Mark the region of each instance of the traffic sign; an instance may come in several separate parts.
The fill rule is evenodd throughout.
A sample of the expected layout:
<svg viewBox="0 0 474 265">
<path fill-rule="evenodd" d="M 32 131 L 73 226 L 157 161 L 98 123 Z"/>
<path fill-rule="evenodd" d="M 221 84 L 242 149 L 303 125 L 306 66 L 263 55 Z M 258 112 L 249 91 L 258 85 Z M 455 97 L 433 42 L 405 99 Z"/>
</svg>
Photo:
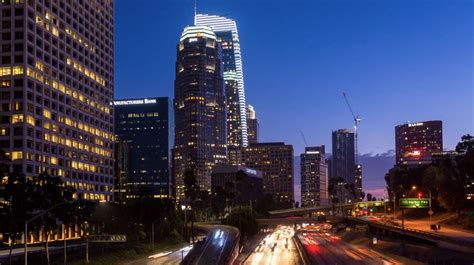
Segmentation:
<svg viewBox="0 0 474 265">
<path fill-rule="evenodd" d="M 401 208 L 429 208 L 430 202 L 429 203 L 429 198 L 401 198 L 399 202 L 400 209 Z"/>
<path fill-rule="evenodd" d="M 429 215 L 433 215 L 435 213 L 430 209 L 428 212 Z"/>
</svg>

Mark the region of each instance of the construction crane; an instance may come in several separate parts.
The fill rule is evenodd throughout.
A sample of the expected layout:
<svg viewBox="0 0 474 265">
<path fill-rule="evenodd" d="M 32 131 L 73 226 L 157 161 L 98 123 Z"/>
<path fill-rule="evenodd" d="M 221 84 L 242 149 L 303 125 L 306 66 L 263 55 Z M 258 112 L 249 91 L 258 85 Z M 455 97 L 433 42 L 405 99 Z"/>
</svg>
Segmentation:
<svg viewBox="0 0 474 265">
<path fill-rule="evenodd" d="M 356 115 L 352 109 L 352 108 L 348 100 L 347 96 L 345 92 L 342 92 L 343 96 L 348 107 L 353 117 L 354 123 L 354 129 L 355 147 L 355 158 L 356 166 L 358 163 L 358 127 L 361 121 L 360 115 L 358 114 Z"/>
<path fill-rule="evenodd" d="M 304 133 L 300 130 L 300 133 L 305 144 L 305 147 L 309 147 L 308 146 Z"/>
</svg>

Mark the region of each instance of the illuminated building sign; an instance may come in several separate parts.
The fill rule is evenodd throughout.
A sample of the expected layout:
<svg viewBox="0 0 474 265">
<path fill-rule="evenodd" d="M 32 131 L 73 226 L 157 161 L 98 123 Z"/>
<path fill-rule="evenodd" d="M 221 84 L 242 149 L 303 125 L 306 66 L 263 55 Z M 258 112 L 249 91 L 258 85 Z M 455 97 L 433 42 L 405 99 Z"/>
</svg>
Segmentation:
<svg viewBox="0 0 474 265">
<path fill-rule="evenodd" d="M 422 126 L 423 124 L 423 122 L 419 122 L 415 123 L 410 123 L 409 122 L 408 127 L 413 127 Z"/>
<path fill-rule="evenodd" d="M 429 208 L 429 203 L 430 205 L 429 198 L 401 198 L 399 202 L 399 207 L 402 208 Z"/>
<path fill-rule="evenodd" d="M 307 151 L 304 153 L 309 154 L 320 154 L 320 152 L 318 151 Z"/>
<path fill-rule="evenodd" d="M 147 98 L 143 99 L 127 100 L 115 101 L 113 104 L 117 106 L 122 105 L 134 105 L 151 104 L 155 104 L 157 103 L 156 99 L 146 99 Z"/>
<path fill-rule="evenodd" d="M 257 171 L 253 169 L 247 168 L 246 167 L 245 172 L 249 174 L 257 175 Z"/>
</svg>

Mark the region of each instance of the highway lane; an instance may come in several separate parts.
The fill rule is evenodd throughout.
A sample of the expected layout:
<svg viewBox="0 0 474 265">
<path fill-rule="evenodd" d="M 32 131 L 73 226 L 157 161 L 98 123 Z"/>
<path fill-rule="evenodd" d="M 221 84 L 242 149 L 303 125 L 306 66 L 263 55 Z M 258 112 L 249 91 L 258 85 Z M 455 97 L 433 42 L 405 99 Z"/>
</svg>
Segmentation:
<svg viewBox="0 0 474 265">
<path fill-rule="evenodd" d="M 252 265 L 263 264 L 267 265 L 274 264 L 280 264 L 284 265 L 289 264 L 302 264 L 299 255 L 292 239 L 293 235 L 294 235 L 293 228 L 285 226 L 280 226 L 269 235 L 263 239 L 254 251 L 244 263 L 246 265 Z"/>
<path fill-rule="evenodd" d="M 328 232 L 320 231 L 322 232 L 313 232 L 299 233 L 298 237 L 302 243 L 312 263 L 319 264 L 341 265 L 346 264 L 350 265 L 355 264 L 382 265 L 389 264 L 400 264 L 400 263 L 390 258 L 384 256 L 372 250 L 347 243 L 343 241 L 338 237 Z"/>
<path fill-rule="evenodd" d="M 197 243 L 192 250 L 185 259 L 183 264 L 209 265 L 210 264 L 227 264 L 226 260 L 231 253 L 238 239 L 238 229 L 233 227 L 225 226 L 218 226 L 209 232 L 206 237 L 205 240 Z"/>
</svg>

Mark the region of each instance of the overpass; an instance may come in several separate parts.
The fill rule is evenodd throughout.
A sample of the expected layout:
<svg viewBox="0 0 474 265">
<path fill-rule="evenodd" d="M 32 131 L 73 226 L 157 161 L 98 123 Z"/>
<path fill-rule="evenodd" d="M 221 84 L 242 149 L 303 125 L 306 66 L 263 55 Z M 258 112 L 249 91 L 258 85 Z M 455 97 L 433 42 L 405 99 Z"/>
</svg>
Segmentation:
<svg viewBox="0 0 474 265">
<path fill-rule="evenodd" d="M 355 217 L 348 217 L 349 223 L 353 226 L 357 224 L 362 224 L 368 226 L 369 231 L 374 232 L 377 234 L 389 236 L 395 236 L 403 238 L 412 238 L 422 240 L 426 242 L 429 242 L 440 247 L 458 251 L 471 253 L 474 252 L 474 237 L 469 238 L 470 240 L 458 236 L 454 236 L 438 232 L 429 232 L 417 229 L 407 228 L 408 227 L 403 228 L 398 225 L 373 221 Z"/>
<path fill-rule="evenodd" d="M 332 206 L 317 206 L 309 207 L 293 208 L 270 211 L 269 213 L 271 217 L 281 217 L 304 216 L 331 215 L 349 216 L 354 215 L 359 215 L 375 213 L 375 209 L 380 212 L 384 207 L 385 203 L 381 201 L 371 201 L 369 202 L 361 202 L 353 203 L 339 204 Z"/>
</svg>

